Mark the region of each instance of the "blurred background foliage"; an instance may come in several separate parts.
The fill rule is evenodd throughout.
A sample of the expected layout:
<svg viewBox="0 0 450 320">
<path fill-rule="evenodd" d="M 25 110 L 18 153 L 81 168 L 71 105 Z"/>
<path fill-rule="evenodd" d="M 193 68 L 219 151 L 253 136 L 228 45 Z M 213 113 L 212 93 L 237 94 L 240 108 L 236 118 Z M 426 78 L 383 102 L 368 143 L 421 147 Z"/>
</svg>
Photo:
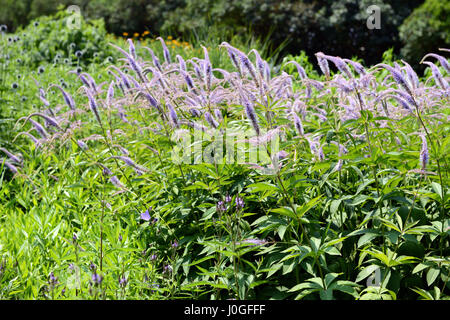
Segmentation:
<svg viewBox="0 0 450 320">
<path fill-rule="evenodd" d="M 214 27 L 236 34 L 251 34 L 257 37 L 265 37 L 269 34 L 272 47 L 283 47 L 283 53 L 297 55 L 302 49 L 310 57 L 319 50 L 331 55 L 363 58 L 366 64 L 370 65 L 379 61 L 386 50 L 393 48 L 395 54 L 416 66 L 424 54 L 449 45 L 450 23 L 450 1 L 432 0 L 320 0 L 134 0 L 0 0 L 0 22 L 7 25 L 13 30 L 39 16 L 56 12 L 61 5 L 67 6 L 73 4 L 78 5 L 84 17 L 92 19 L 103 19 L 107 31 L 119 35 L 148 31 L 152 35 L 170 34 L 181 39 L 191 37 L 193 32 Z M 381 10 L 381 29 L 368 29 L 366 23 L 369 13 L 365 10 L 372 5 L 378 5 Z"/>
</svg>

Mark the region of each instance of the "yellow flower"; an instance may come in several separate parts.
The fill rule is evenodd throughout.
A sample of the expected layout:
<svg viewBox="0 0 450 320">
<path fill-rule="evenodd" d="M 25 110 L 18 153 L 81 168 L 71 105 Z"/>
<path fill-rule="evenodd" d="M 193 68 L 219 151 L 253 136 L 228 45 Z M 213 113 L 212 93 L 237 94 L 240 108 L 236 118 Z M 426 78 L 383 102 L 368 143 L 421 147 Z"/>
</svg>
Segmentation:
<svg viewBox="0 0 450 320">
<path fill-rule="evenodd" d="M 129 34 L 127 32 L 123 32 L 123 36 L 127 37 Z"/>
<path fill-rule="evenodd" d="M 136 39 L 139 35 L 139 33 L 134 33 L 133 37 L 136 37 Z"/>
<path fill-rule="evenodd" d="M 173 38 L 173 37 L 169 35 L 167 38 L 168 40 L 172 40 Z"/>
<path fill-rule="evenodd" d="M 141 34 L 144 36 L 148 34 L 150 34 L 150 32 L 146 30 L 147 31 L 145 31 Z"/>
</svg>

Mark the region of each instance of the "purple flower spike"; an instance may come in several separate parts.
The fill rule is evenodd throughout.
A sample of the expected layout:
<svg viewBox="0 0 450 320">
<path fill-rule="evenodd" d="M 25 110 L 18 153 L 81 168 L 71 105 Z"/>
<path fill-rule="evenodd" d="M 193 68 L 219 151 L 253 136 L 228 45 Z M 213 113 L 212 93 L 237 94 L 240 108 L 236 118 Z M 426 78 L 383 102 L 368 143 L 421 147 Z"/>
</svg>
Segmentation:
<svg viewBox="0 0 450 320">
<path fill-rule="evenodd" d="M 429 155 L 427 141 L 425 136 L 423 135 L 421 135 L 422 143 L 422 147 L 420 153 L 420 162 L 422 166 L 422 170 L 425 170 L 427 165 L 429 161 Z"/>
<path fill-rule="evenodd" d="M 172 266 L 168 265 L 165 265 L 163 271 L 163 273 L 171 273 L 173 270 Z"/>
<path fill-rule="evenodd" d="M 216 206 L 216 211 L 221 212 L 225 212 L 226 210 L 226 209 L 225 205 L 223 201 L 219 201 Z"/>
<path fill-rule="evenodd" d="M 127 284 L 128 281 L 127 280 L 125 276 L 124 276 L 120 278 L 119 281 L 119 285 L 124 288 Z"/>
<path fill-rule="evenodd" d="M 151 210 L 151 207 L 148 209 L 140 215 L 140 218 L 145 221 L 150 221 L 151 217 L 149 213 L 149 210 Z"/>
<path fill-rule="evenodd" d="M 92 275 L 92 281 L 94 284 L 98 284 L 98 285 L 102 283 L 103 277 L 95 272 Z"/>
<path fill-rule="evenodd" d="M 52 271 L 49 276 L 49 282 L 50 286 L 53 286 L 54 287 L 58 282 L 57 278 Z"/>
<path fill-rule="evenodd" d="M 242 244 L 250 244 L 248 245 L 253 246 L 264 245 L 268 243 L 267 241 L 263 239 L 264 240 L 256 239 L 246 239 L 241 242 L 243 243 L 238 243 L 239 245 Z"/>
<path fill-rule="evenodd" d="M 236 201 L 236 206 L 238 210 L 243 209 L 244 207 L 244 200 L 242 198 L 238 197 L 237 196 L 235 203 Z"/>
</svg>

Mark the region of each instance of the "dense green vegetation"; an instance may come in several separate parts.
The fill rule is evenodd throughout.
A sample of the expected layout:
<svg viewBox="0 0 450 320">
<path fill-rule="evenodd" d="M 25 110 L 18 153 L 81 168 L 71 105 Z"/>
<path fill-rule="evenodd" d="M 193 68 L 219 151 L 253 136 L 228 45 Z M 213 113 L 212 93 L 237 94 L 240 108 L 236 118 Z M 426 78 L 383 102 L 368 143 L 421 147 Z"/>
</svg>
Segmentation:
<svg viewBox="0 0 450 320">
<path fill-rule="evenodd" d="M 202 32 L 210 28 L 225 29 L 230 33 L 246 35 L 250 32 L 259 37 L 266 37 L 269 33 L 271 42 L 274 47 L 282 46 L 285 54 L 297 54 L 303 49 L 311 58 L 316 52 L 321 51 L 334 55 L 362 58 L 368 66 L 377 63 L 381 58 L 383 51 L 393 48 L 395 53 L 415 67 L 420 68 L 419 60 L 422 56 L 441 47 L 448 47 L 450 28 L 448 23 L 449 7 L 448 1 L 432 0 L 397 1 L 387 0 L 364 0 L 360 1 L 346 0 L 328 0 L 324 1 L 308 0 L 117 0 L 13 0 L 0 0 L 0 21 L 14 30 L 19 27 L 40 16 L 55 12 L 62 6 L 77 5 L 84 16 L 93 19 L 104 19 L 107 31 L 121 36 L 124 31 L 130 34 L 148 31 L 155 37 L 159 35 L 177 34 L 187 40 L 193 31 Z M 367 11 L 372 4 L 380 8 L 381 29 L 368 29 L 366 23 L 371 13 Z"/>
<path fill-rule="evenodd" d="M 367 69 L 355 60 L 348 60 L 318 52 L 313 60 L 305 54 L 275 58 L 267 43 L 225 33 L 197 33 L 189 43 L 169 37 L 158 39 L 141 34 L 132 41 L 107 35 L 100 21 L 83 22 L 80 30 L 67 29 L 65 13 L 52 18 L 43 17 L 15 33 L 2 33 L 0 65 L 0 126 L 0 299 L 411 299 L 449 299 L 449 288 L 449 126 L 448 51 L 438 51 L 424 58 L 425 76 L 420 78 L 405 61 L 393 61 L 392 51 L 385 53 L 382 63 Z M 192 150 L 183 161 L 176 157 L 184 140 L 203 134 L 203 140 L 189 140 Z M 248 134 L 231 142 L 232 149 L 215 147 L 223 135 Z M 229 150 L 245 152 L 245 161 L 226 161 Z M 258 158 L 249 158 L 255 147 L 259 148 Z M 41 33 L 56 27 L 58 32 Z"/>
</svg>

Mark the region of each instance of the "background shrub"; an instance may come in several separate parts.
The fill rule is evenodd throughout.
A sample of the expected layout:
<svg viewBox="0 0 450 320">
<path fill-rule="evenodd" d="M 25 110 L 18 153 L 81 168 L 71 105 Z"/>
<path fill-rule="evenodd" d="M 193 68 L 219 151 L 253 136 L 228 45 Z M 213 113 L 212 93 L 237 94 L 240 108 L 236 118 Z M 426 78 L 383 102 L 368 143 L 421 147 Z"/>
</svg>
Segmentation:
<svg viewBox="0 0 450 320">
<path fill-rule="evenodd" d="M 427 0 L 424 4 L 415 10 L 403 23 L 400 27 L 400 38 L 404 45 L 400 52 L 405 59 L 414 63 L 421 60 L 424 55 L 430 52 L 437 52 L 439 47 L 449 46 L 450 42 L 450 21 L 448 18 L 450 15 L 450 2 L 446 1 L 432 0 Z"/>
<path fill-rule="evenodd" d="M 319 51 L 334 55 L 363 57 L 367 64 L 377 63 L 384 51 L 393 47 L 396 54 L 400 53 L 401 45 L 398 28 L 414 9 L 423 4 L 422 0 L 403 1 L 383 0 L 364 0 L 360 1 L 344 0 L 335 1 L 331 0 L 318 1 L 308 0 L 297 1 L 289 0 L 158 0 L 143 1 L 139 0 L 92 0 L 54 0 L 50 1 L 36 0 L 28 0 L 16 1 L 0 0 L 1 8 L 0 21 L 14 29 L 41 15 L 56 12 L 59 3 L 65 6 L 72 4 L 78 5 L 85 17 L 97 19 L 102 18 L 108 31 L 120 36 L 125 32 L 130 34 L 147 30 L 153 35 L 167 34 L 187 38 L 193 31 L 214 26 L 228 30 L 236 34 L 251 33 L 258 37 L 264 37 L 269 34 L 275 48 L 289 41 L 283 53 L 299 54 L 302 49 L 311 57 Z M 431 12 L 434 18 L 429 22 L 421 22 L 419 28 L 405 26 L 403 40 L 413 37 L 418 45 L 428 30 L 436 30 L 438 34 L 426 38 L 428 44 L 435 47 L 442 42 L 445 34 L 445 20 L 448 4 L 428 0 L 426 5 L 407 21 L 411 25 L 417 25 L 416 20 L 423 19 L 424 12 Z M 381 10 L 381 29 L 369 30 L 366 25 L 368 14 L 365 10 L 371 5 L 378 5 Z M 408 43 L 402 53 L 411 58 L 415 49 Z M 428 48 L 419 52 L 428 52 Z"/>
<path fill-rule="evenodd" d="M 20 28 L 17 33 L 19 37 L 11 37 L 12 41 L 9 50 L 20 50 L 24 51 L 23 64 L 36 65 L 43 61 L 58 63 L 63 63 L 64 59 L 69 59 L 77 64 L 85 64 L 94 59 L 104 59 L 112 53 L 111 49 L 108 45 L 106 39 L 106 32 L 103 20 L 92 20 L 86 21 L 81 17 L 80 21 L 81 25 L 81 29 L 69 28 L 67 24 L 68 20 L 71 16 L 66 11 L 60 11 L 54 16 L 44 16 L 37 19 L 24 29 Z"/>
</svg>

